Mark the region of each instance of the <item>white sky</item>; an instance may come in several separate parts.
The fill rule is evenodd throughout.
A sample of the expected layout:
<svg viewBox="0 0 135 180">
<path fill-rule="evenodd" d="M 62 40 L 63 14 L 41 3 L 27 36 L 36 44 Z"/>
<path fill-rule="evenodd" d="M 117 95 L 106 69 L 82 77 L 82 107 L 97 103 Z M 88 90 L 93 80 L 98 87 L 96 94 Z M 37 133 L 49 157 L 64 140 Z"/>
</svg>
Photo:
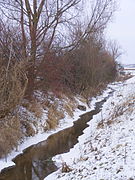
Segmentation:
<svg viewBox="0 0 135 180">
<path fill-rule="evenodd" d="M 120 58 L 120 62 L 126 64 L 130 64 L 134 63 L 135 65 L 135 0 L 119 0 L 119 9 L 117 13 L 115 15 L 113 19 L 113 21 L 108 27 L 108 33 L 107 37 L 110 39 L 112 39 L 116 40 L 121 47 L 124 52 L 123 56 Z"/>
</svg>

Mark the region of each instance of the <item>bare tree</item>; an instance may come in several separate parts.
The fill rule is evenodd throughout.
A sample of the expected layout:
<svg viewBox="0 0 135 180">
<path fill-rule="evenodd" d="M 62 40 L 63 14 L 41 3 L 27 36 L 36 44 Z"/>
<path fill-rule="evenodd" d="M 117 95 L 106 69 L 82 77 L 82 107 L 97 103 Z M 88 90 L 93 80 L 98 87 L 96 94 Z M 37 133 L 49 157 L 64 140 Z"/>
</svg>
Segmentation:
<svg viewBox="0 0 135 180">
<path fill-rule="evenodd" d="M 69 44 L 68 47 L 70 50 L 71 51 L 76 48 L 84 41 L 91 36 L 95 36 L 97 33 L 97 35 L 103 33 L 105 29 L 106 28 L 108 23 L 111 19 L 113 14 L 116 10 L 116 1 L 114 0 L 94 0 L 92 1 L 87 1 L 86 5 L 88 6 L 88 13 L 86 13 L 87 19 L 88 20 L 84 21 L 84 18 L 82 22 L 78 22 L 77 20 L 77 24 L 76 24 L 73 32 L 71 36 L 73 36 L 73 43 Z M 65 48 L 67 47 L 62 47 Z"/>
<path fill-rule="evenodd" d="M 114 60 L 117 60 L 123 53 L 121 48 L 116 41 L 113 41 L 109 42 L 107 46 L 108 46 L 107 49 L 108 47 L 108 51 Z"/>
<path fill-rule="evenodd" d="M 94 33 L 94 34 L 103 31 L 111 17 L 115 9 L 114 6 L 114 0 L 96 0 L 91 2 L 90 0 L 87 3 L 91 4 L 87 21 L 85 24 L 85 28 L 81 28 L 75 24 L 81 24 L 84 18 L 77 17 L 79 10 L 77 9 L 81 3 L 87 1 L 81 0 L 21 0 L 6 0 L 0 2 L 0 8 L 2 13 L 9 19 L 15 20 L 19 24 L 21 28 L 22 44 L 22 57 L 27 60 L 29 64 L 28 73 L 28 81 L 29 79 L 28 87 L 30 94 L 34 86 L 34 80 L 36 76 L 36 69 L 35 69 L 37 61 L 36 60 L 40 58 L 40 63 L 46 59 L 46 55 L 54 45 L 58 38 L 59 43 L 59 47 L 62 51 L 62 49 L 68 49 L 69 52 L 79 47 L 82 42 Z"/>
<path fill-rule="evenodd" d="M 34 86 L 35 70 L 36 59 L 39 55 L 39 51 L 41 53 L 40 45 L 41 45 L 43 41 L 46 41 L 46 51 L 48 51 L 51 47 L 53 43 L 57 29 L 57 27 L 61 24 L 66 23 L 73 18 L 74 14 L 73 13 L 68 15 L 67 14 L 71 8 L 72 8 L 79 4 L 81 0 L 68 0 L 64 1 L 60 0 L 49 0 L 51 1 L 45 0 L 17 0 L 15 1 L 8 0 L 1 2 L 1 9 L 7 18 L 10 18 L 15 20 L 21 25 L 22 43 L 22 51 L 23 57 L 28 59 L 30 67 L 29 66 L 28 75 L 30 92 Z M 26 47 L 26 41 L 27 37 L 29 39 L 29 43 Z M 4 11 L 5 8 L 9 10 L 9 14 L 5 12 Z M 27 48 L 31 50 L 28 51 Z M 44 58 L 44 53 L 43 55 L 43 60 Z"/>
</svg>

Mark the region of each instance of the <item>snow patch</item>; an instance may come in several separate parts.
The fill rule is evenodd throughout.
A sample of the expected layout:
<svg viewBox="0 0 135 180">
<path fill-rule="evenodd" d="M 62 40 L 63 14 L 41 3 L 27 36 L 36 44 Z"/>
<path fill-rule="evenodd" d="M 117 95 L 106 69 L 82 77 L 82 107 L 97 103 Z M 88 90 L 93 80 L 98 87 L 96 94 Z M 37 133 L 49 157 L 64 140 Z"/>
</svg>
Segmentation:
<svg viewBox="0 0 135 180">
<path fill-rule="evenodd" d="M 134 77 L 122 83 L 115 83 L 107 86 L 116 90 L 113 95 L 104 104 L 101 112 L 94 116 L 92 120 L 88 124 L 90 125 L 84 130 L 84 134 L 79 137 L 78 140 L 79 141 L 70 151 L 70 152 L 55 156 L 53 159 L 59 165 L 60 169 L 46 177 L 45 180 L 72 180 L 91 180 L 127 180 L 135 178 L 135 137 L 135 108 L 134 110 L 135 102 L 135 77 Z M 61 170 L 62 162 L 66 162 L 68 166 L 73 170 L 68 173 L 62 173 Z"/>
</svg>

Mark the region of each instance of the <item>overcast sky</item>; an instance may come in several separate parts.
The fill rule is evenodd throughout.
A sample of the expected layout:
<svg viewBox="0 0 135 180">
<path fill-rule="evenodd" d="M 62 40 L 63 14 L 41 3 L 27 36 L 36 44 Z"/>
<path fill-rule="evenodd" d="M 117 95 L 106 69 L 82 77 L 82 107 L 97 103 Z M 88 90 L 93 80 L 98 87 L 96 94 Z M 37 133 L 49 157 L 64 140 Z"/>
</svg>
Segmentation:
<svg viewBox="0 0 135 180">
<path fill-rule="evenodd" d="M 126 64 L 130 64 L 134 63 L 135 65 L 135 0 L 119 0 L 119 9 L 117 13 L 116 13 L 112 23 L 108 26 L 108 33 L 107 37 L 109 37 L 109 39 L 115 39 L 119 44 L 122 48 L 124 52 L 123 56 L 121 57 L 120 62 Z"/>
</svg>

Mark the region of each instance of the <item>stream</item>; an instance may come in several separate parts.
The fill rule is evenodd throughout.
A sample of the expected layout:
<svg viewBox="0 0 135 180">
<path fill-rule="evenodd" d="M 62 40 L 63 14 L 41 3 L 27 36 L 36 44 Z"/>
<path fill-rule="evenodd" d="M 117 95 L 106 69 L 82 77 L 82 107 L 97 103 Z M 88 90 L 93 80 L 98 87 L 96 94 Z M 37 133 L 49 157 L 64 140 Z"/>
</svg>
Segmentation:
<svg viewBox="0 0 135 180">
<path fill-rule="evenodd" d="M 80 116 L 78 120 L 74 122 L 73 126 L 60 131 L 51 135 L 47 138 L 47 140 L 41 142 L 35 145 L 33 145 L 25 149 L 22 154 L 19 155 L 13 159 L 13 162 L 17 165 L 3 169 L 0 174 L 0 180 L 42 180 L 48 175 L 53 172 L 57 170 L 57 168 L 53 161 L 52 162 L 52 157 L 58 154 L 64 153 L 69 151 L 78 141 L 78 137 L 83 134 L 83 130 L 88 126 L 87 122 L 88 122 L 92 119 L 94 115 L 98 114 L 101 110 L 103 105 L 112 94 L 113 94 L 114 90 L 112 90 L 106 98 L 105 98 L 101 101 L 96 103 L 95 108 L 95 109 Z"/>
</svg>

